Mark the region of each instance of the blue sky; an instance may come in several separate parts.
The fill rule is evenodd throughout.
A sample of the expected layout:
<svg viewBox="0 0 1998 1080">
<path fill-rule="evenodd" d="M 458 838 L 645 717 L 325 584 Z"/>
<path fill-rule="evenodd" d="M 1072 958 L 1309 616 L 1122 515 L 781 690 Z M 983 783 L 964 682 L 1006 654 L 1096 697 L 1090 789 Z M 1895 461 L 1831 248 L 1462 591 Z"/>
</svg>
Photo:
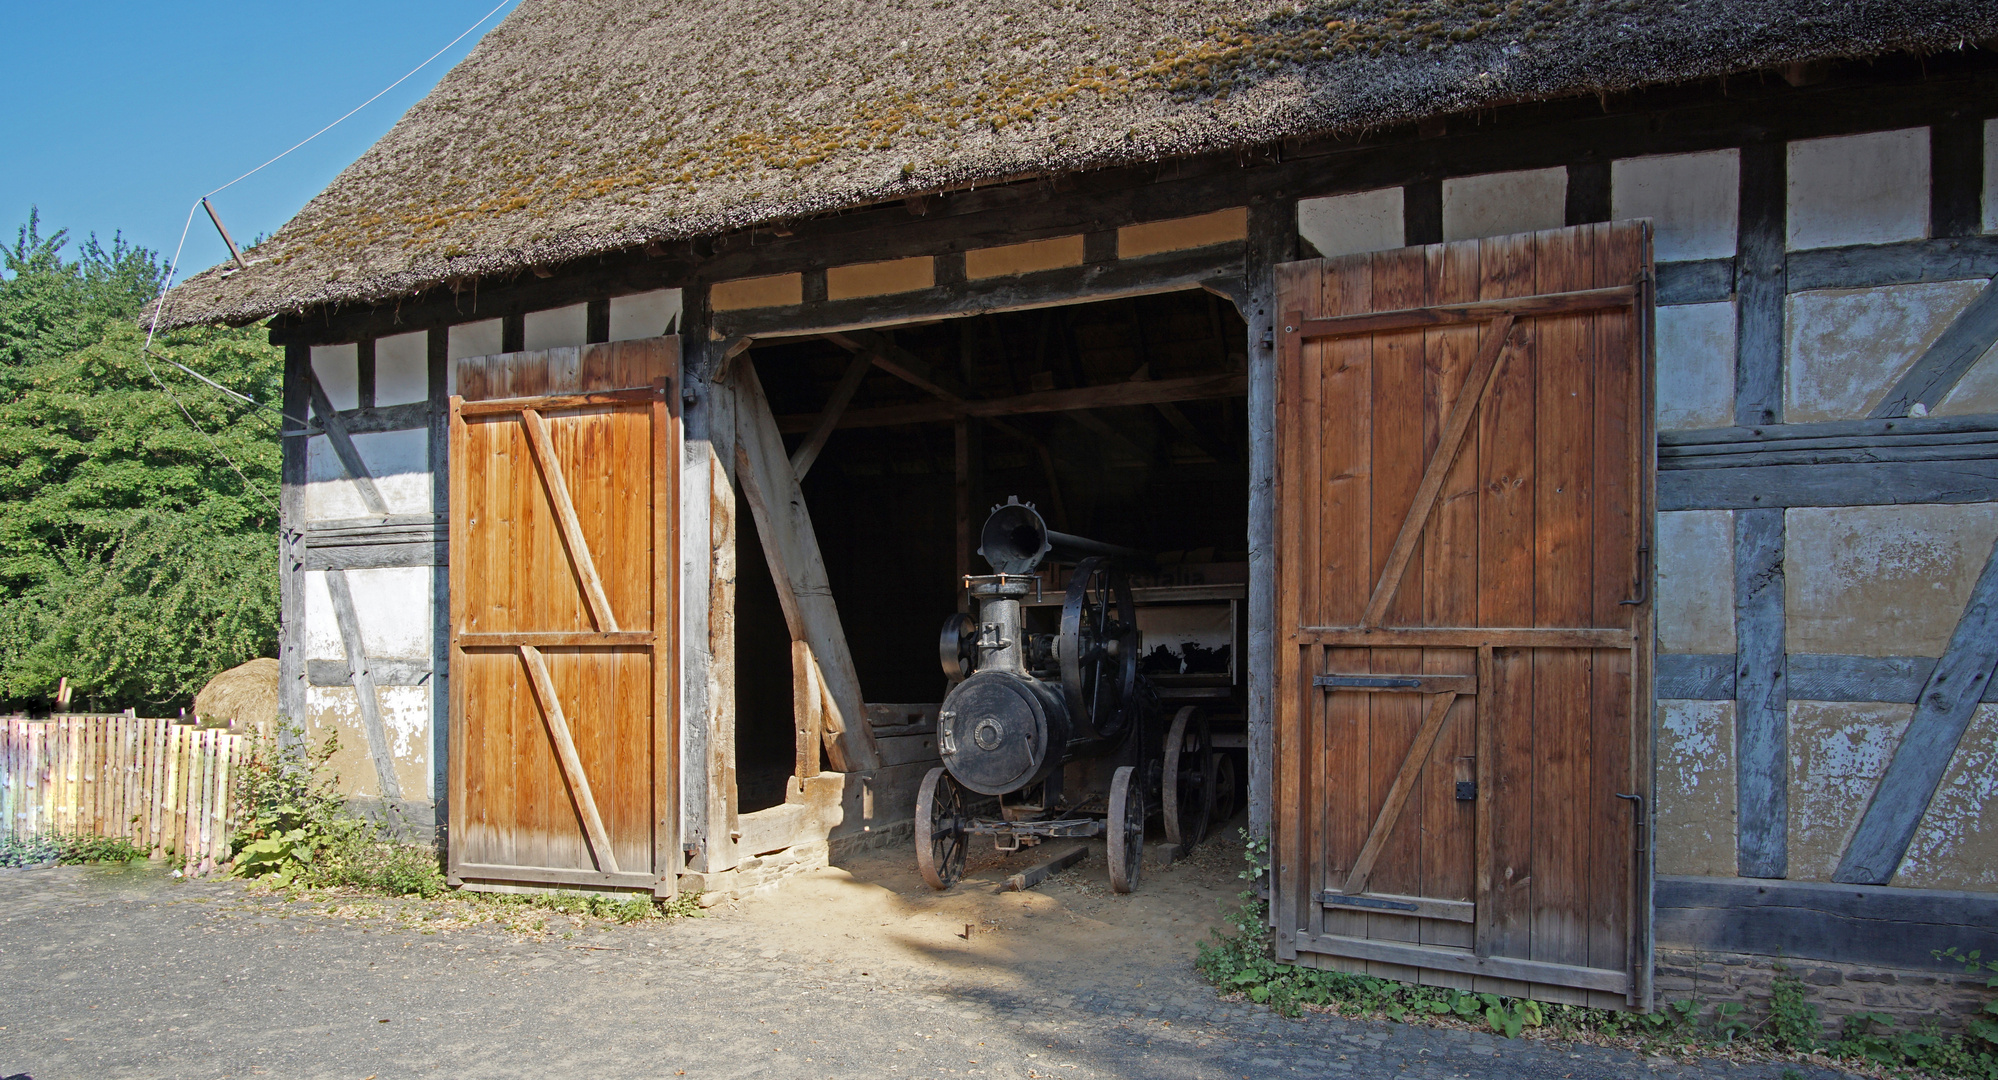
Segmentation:
<svg viewBox="0 0 1998 1080">
<path fill-rule="evenodd" d="M 7 42 L 7 94 L 0 115 L 0 233 L 9 245 L 33 206 L 39 206 L 44 233 L 67 226 L 75 236 L 116 233 L 170 257 L 193 200 L 277 154 L 381 90 L 470 26 L 499 0 L 342 0 L 338 3 L 219 2 L 142 3 L 95 0 L 0 0 L 0 41 Z M 214 203 L 239 244 L 274 231 L 385 131 L 518 2 L 511 0 L 491 20 L 401 86 L 285 159 L 214 197 Z M 207 217 L 198 213 L 181 260 L 184 274 L 227 257 Z"/>
</svg>

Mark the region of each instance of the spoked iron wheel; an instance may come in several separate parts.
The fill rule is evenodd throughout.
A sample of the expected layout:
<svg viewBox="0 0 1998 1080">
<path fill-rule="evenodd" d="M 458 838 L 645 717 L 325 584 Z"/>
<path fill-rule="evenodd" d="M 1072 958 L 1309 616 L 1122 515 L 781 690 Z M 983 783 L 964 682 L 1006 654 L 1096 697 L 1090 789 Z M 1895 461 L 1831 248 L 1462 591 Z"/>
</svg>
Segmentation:
<svg viewBox="0 0 1998 1080">
<path fill-rule="evenodd" d="M 1234 756 L 1229 753 L 1218 753 L 1213 756 L 1215 762 L 1213 792 L 1213 808 L 1211 820 L 1215 822 L 1224 822 L 1230 819 L 1236 811 L 1238 795 L 1237 776 Z"/>
<path fill-rule="evenodd" d="M 1127 702 L 1136 689 L 1139 657 L 1133 597 L 1124 577 L 1115 571 L 1109 558 L 1091 557 L 1078 562 L 1065 594 L 1058 647 L 1063 690 L 1072 715 L 1098 736 L 1112 739 L 1124 730 Z"/>
<path fill-rule="evenodd" d="M 967 838 L 963 822 L 962 797 L 959 787 L 941 766 L 927 772 L 919 790 L 914 825 L 918 868 L 926 883 L 936 890 L 946 890 L 960 877 L 965 863 Z"/>
<path fill-rule="evenodd" d="M 1167 840 L 1182 852 L 1204 839 L 1214 811 L 1215 761 L 1208 721 L 1195 706 L 1184 706 L 1177 712 L 1165 741 L 1162 792 L 1163 820 Z"/>
<path fill-rule="evenodd" d="M 1124 766 L 1116 769 L 1113 775 L 1106 826 L 1107 852 L 1111 885 L 1115 893 L 1131 893 L 1139 882 L 1146 815 L 1143 790 L 1137 781 L 1134 767 Z"/>
</svg>

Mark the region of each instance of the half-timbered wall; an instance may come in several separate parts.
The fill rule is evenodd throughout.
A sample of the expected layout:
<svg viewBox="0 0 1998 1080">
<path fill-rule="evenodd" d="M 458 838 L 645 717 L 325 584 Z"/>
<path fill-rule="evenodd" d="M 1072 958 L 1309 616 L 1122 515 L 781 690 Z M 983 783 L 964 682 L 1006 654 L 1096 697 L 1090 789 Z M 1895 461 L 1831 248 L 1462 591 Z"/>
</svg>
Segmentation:
<svg viewBox="0 0 1998 1080">
<path fill-rule="evenodd" d="M 657 336 L 678 318 L 679 290 L 660 290 L 609 299 L 593 337 L 589 304 L 292 350 L 286 413 L 311 425 L 287 438 L 286 529 L 292 553 L 284 580 L 284 707 L 315 743 L 337 735 L 340 752 L 331 760 L 347 797 L 371 809 L 391 803 L 402 824 L 416 830 L 436 824 L 448 756 L 444 732 L 447 633 L 445 415 L 455 360 L 505 351 L 510 330 L 540 349 Z"/>
<path fill-rule="evenodd" d="M 1658 467 L 1656 821 L 1660 941 L 1716 951 L 1871 949 L 1874 963 L 1925 961 L 1904 930 L 1911 910 L 1945 928 L 1991 923 L 1998 861 L 1998 711 L 1983 703 L 1998 639 L 1991 554 L 1998 535 L 1998 360 L 1988 349 L 1998 321 L 1998 66 L 1973 54 L 1880 63 L 1821 85 L 1786 86 L 1775 76 L 1619 98 L 1522 106 L 1353 138 L 1332 137 L 1064 180 L 1001 185 L 630 252 L 536 279 L 281 323 L 280 341 L 357 346 L 342 400 L 359 456 L 381 455 L 383 502 L 407 497 L 391 453 L 357 434 L 429 425 L 382 404 L 384 343 L 407 326 L 429 327 L 429 415 L 435 416 L 445 358 L 624 335 L 622 318 L 658 319 L 669 301 L 687 335 L 686 468 L 683 478 L 688 848 L 694 852 L 727 815 L 722 749 L 728 737 L 731 569 L 736 405 L 727 362 L 752 340 L 1176 288 L 1207 288 L 1232 298 L 1249 326 L 1251 612 L 1271 610 L 1271 265 L 1285 261 L 1643 216 L 1655 222 Z M 287 521 L 306 522 L 308 501 L 353 509 L 359 493 L 338 488 L 332 437 L 287 452 Z M 1262 625 L 1250 636 L 1252 824 L 1267 824 L 1270 634 Z M 330 721 L 364 735 L 348 683 L 312 688 Z M 286 550 L 324 564 L 335 539 L 318 521 Z M 286 613 L 308 611 L 314 568 L 286 580 Z M 322 634 L 311 656 L 337 684 L 345 648 Z M 301 356 L 287 390 L 288 413 L 308 409 Z M 287 661 L 286 676 L 303 697 L 308 665 Z M 394 545 L 434 543 L 418 529 Z M 288 625 L 300 659 L 309 636 Z"/>
<path fill-rule="evenodd" d="M 1988 780 L 1998 757 L 1998 708 L 1979 706 L 1959 739 L 1950 713 L 1935 720 L 1940 737 L 1902 751 L 1916 701 L 1967 614 L 1974 623 L 1998 579 L 1978 589 L 1998 531 L 1989 460 L 1998 420 L 1998 297 L 1986 259 L 1950 258 L 1943 242 L 1991 227 L 1984 123 L 1910 127 L 1685 153 L 1619 158 L 1602 167 L 1541 168 L 1446 179 L 1435 189 L 1392 187 L 1299 202 L 1299 234 L 1327 256 L 1546 227 L 1591 204 L 1611 218 L 1655 221 L 1662 298 L 1657 321 L 1661 512 L 1657 540 L 1660 669 L 1659 868 L 1664 875 L 1775 878 L 1998 891 L 1998 789 Z M 1875 853 L 1853 851 L 1854 835 L 1874 802 L 1872 830 L 1888 837 Z M 1875 797 L 1897 753 L 1907 779 Z M 1907 853 L 1891 865 L 1859 864 L 1888 857 L 1899 842 Z M 1993 647 L 1967 636 L 1970 651 Z"/>
</svg>

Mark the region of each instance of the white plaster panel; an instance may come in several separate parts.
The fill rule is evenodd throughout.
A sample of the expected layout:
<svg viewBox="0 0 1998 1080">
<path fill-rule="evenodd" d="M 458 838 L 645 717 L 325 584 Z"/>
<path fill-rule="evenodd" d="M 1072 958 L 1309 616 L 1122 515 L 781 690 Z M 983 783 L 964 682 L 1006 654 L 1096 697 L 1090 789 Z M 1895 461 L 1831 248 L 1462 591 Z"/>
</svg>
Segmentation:
<svg viewBox="0 0 1998 1080">
<path fill-rule="evenodd" d="M 447 394 L 456 393 L 456 360 L 467 357 L 494 355 L 500 353 L 503 347 L 503 322 L 499 318 L 449 326 L 447 338 L 447 369 Z"/>
<path fill-rule="evenodd" d="M 376 770 L 370 756 L 365 726 L 361 716 L 357 691 L 351 687 L 308 687 L 306 695 L 306 734 L 311 743 L 319 746 L 328 736 L 337 737 L 338 750 L 327 763 L 338 780 L 338 790 L 347 797 L 379 797 L 381 793 Z M 432 783 L 429 690 L 424 687 L 378 687 L 378 700 L 395 774 L 403 799 L 424 800 L 434 798 Z"/>
<path fill-rule="evenodd" d="M 1927 235 L 1930 194 L 1929 130 L 1925 127 L 1790 142 L 1787 149 L 1787 241 L 1790 249 L 1893 242 L 1921 238 Z"/>
<path fill-rule="evenodd" d="M 311 351 L 311 364 L 313 372 L 329 403 L 336 410 L 350 410 L 359 407 L 358 352 L 355 344 L 312 346 Z"/>
<path fill-rule="evenodd" d="M 1790 879 L 1831 882 L 1844 850 L 1889 763 L 1912 714 L 1912 704 L 1793 701 L 1789 703 L 1787 744 L 1790 755 L 1787 829 Z"/>
<path fill-rule="evenodd" d="M 1732 426 L 1735 392 L 1736 314 L 1732 300 L 1713 303 L 1669 306 L 1656 308 L 1657 423 L 1660 430 L 1683 430 Z"/>
<path fill-rule="evenodd" d="M 1618 220 L 1649 218 L 1654 224 L 1654 259 L 1659 262 L 1727 258 L 1736 255 L 1739 195 L 1739 150 L 1732 149 L 1710 152 L 1650 156 L 1618 160 L 1612 163 L 1612 218 Z"/>
<path fill-rule="evenodd" d="M 365 657 L 440 663 L 442 658 L 432 656 L 432 608 L 434 567 L 401 567 L 346 570 L 349 590 L 353 598 Z M 308 659 L 347 660 L 332 602 L 326 570 L 305 572 L 305 654 Z"/>
<path fill-rule="evenodd" d="M 1657 515 L 1657 650 L 1662 653 L 1689 654 L 1727 654 L 1736 651 L 1732 565 L 1734 514 L 1728 510 L 1663 511 Z"/>
<path fill-rule="evenodd" d="M 1998 345 L 1988 350 L 1968 369 L 1955 387 L 1929 411 L 1936 415 L 1965 415 L 1998 413 Z"/>
<path fill-rule="evenodd" d="M 304 574 L 304 648 L 306 659 L 333 660 L 345 662 L 346 656 L 335 616 L 325 571 L 308 570 Z"/>
<path fill-rule="evenodd" d="M 1982 208 L 1982 227 L 1985 232 L 1998 231 L 1998 119 L 1986 120 L 1984 127 L 1984 162 Z"/>
<path fill-rule="evenodd" d="M 1981 280 L 1920 283 L 1850 290 L 1822 290 L 1795 294 L 1787 298 L 1784 420 L 1792 423 L 1865 417 L 1987 283 Z"/>
<path fill-rule="evenodd" d="M 668 325 L 674 325 L 682 307 L 681 289 L 665 289 L 611 298 L 609 305 L 609 341 L 618 341 L 645 339 L 665 335 Z"/>
<path fill-rule="evenodd" d="M 1936 790 L 1892 884 L 1900 887 L 1984 891 L 1998 891 L 1998 704 L 1980 704 Z"/>
<path fill-rule="evenodd" d="M 587 338 L 587 304 L 580 303 L 558 308 L 526 313 L 524 320 L 523 348 L 529 351 L 583 346 Z"/>
<path fill-rule="evenodd" d="M 1659 714 L 1656 777 L 1656 870 L 1661 874 L 1733 877 L 1736 872 L 1736 776 L 1733 702 L 1665 699 L 1658 703 Z"/>
<path fill-rule="evenodd" d="M 376 343 L 376 404 L 380 406 L 424 402 L 428 400 L 428 332 L 419 331 L 380 338 Z"/>
<path fill-rule="evenodd" d="M 1324 258 L 1404 247 L 1404 195 L 1401 186 L 1335 196 L 1300 200 L 1297 207 L 1297 224 L 1299 235 L 1311 243 Z"/>
<path fill-rule="evenodd" d="M 1941 656 L 1998 536 L 1998 504 L 1913 504 L 1893 506 L 1798 508 L 1786 511 L 1785 597 L 1787 650 L 1792 653 Z"/>
<path fill-rule="evenodd" d="M 432 636 L 431 611 L 434 569 L 430 567 L 399 567 L 348 570 L 346 574 L 367 656 L 422 661 L 431 659 Z"/>
<path fill-rule="evenodd" d="M 431 512 L 433 491 L 428 464 L 429 433 L 424 428 L 400 431 L 358 434 L 350 437 L 391 514 L 418 514 Z M 315 435 L 308 442 L 305 506 L 308 521 L 338 520 L 371 516 L 371 512 L 361 498 L 358 486 L 349 478 L 328 437 Z"/>
<path fill-rule="evenodd" d="M 1506 235 L 1560 227 L 1565 224 L 1567 172 L 1564 166 L 1445 179 L 1442 186 L 1444 240 L 1449 241 Z"/>
</svg>

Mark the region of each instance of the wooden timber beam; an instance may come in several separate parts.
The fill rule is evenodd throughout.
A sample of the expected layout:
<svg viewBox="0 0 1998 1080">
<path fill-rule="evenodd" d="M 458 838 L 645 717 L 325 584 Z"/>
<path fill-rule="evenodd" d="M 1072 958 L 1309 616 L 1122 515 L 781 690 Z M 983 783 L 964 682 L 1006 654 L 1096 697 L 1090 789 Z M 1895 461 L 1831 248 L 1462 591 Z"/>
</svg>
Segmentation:
<svg viewBox="0 0 1998 1080">
<path fill-rule="evenodd" d="M 827 728 L 838 730 L 838 737 L 824 745 L 839 771 L 872 771 L 880 767 L 880 755 L 866 718 L 861 690 L 805 502 L 753 364 L 742 364 L 736 368 L 738 407 L 737 478 L 754 515 L 791 638 L 807 643 L 816 662 L 829 707 L 823 720 Z"/>
<path fill-rule="evenodd" d="M 895 426 L 952 421 L 961 415 L 984 418 L 1079 411 L 1087 409 L 1153 405 L 1160 402 L 1180 402 L 1245 396 L 1247 389 L 1247 376 L 1237 372 L 1174 379 L 1119 383 L 1064 390 L 1038 392 L 997 399 L 973 400 L 959 399 L 928 403 L 850 410 L 840 419 L 839 428 Z M 785 434 L 809 431 L 817 416 L 788 416 L 777 419 L 778 429 Z"/>
<path fill-rule="evenodd" d="M 1154 402 L 1154 407 L 1180 437 L 1207 457 L 1217 462 L 1231 464 L 1239 463 L 1240 457 L 1196 426 L 1177 405 L 1171 402 Z M 1128 381 L 1137 382 L 1152 381 L 1149 362 L 1145 362 L 1133 374 Z"/>
<path fill-rule="evenodd" d="M 855 357 L 837 384 L 807 437 L 791 455 L 790 460 L 793 472 L 798 480 L 802 482 L 872 366 L 870 356 L 863 355 Z"/>
<path fill-rule="evenodd" d="M 965 411 L 951 413 L 943 419 L 957 420 L 969 415 L 974 404 L 971 400 L 930 380 L 926 363 L 884 336 L 870 331 L 852 331 L 824 335 L 826 339 L 938 398 L 940 402 Z M 1059 521 L 1066 521 L 1066 510 L 1050 452 L 1042 441 L 1019 427 L 988 416 L 985 421 L 997 430 L 1034 450 L 1042 465 L 1050 490 L 1053 509 Z M 788 433 L 792 430 L 780 421 L 779 430 Z M 843 424 L 838 426 L 863 426 Z"/>
</svg>

